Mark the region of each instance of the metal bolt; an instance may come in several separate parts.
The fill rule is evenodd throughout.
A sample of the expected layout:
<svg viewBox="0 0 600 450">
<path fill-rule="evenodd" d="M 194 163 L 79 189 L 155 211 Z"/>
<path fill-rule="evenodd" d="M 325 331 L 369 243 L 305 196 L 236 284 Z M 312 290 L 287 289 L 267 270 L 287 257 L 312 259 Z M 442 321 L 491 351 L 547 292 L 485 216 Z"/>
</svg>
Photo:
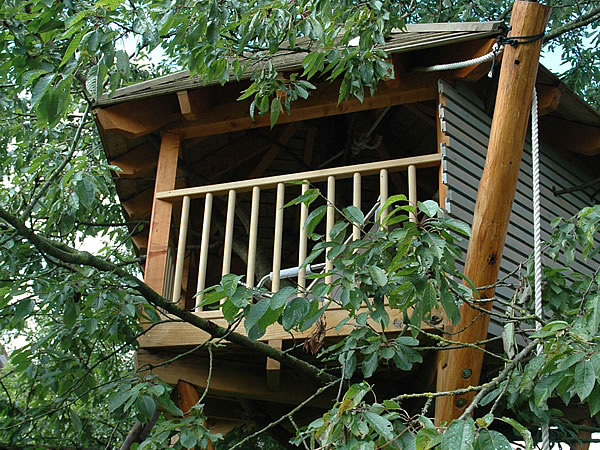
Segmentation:
<svg viewBox="0 0 600 450">
<path fill-rule="evenodd" d="M 455 403 L 456 405 L 456 407 L 461 408 L 465 406 L 466 404 L 467 403 L 465 398 L 457 398 Z"/>
<path fill-rule="evenodd" d="M 471 377 L 472 373 L 471 369 L 463 369 L 461 373 L 461 375 L 463 379 L 467 379 Z"/>
</svg>

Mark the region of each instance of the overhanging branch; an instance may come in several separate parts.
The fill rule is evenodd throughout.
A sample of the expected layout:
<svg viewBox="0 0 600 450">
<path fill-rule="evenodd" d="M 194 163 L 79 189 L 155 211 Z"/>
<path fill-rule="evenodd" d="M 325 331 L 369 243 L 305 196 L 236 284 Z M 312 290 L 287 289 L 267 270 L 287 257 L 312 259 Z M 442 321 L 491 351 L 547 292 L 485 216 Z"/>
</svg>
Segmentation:
<svg viewBox="0 0 600 450">
<path fill-rule="evenodd" d="M 89 253 L 76 250 L 62 243 L 51 240 L 39 235 L 27 227 L 22 220 L 0 207 L 0 217 L 15 229 L 18 234 L 29 242 L 40 251 L 60 260 L 65 263 L 92 267 L 103 272 L 112 273 L 120 277 L 129 284 L 137 291 L 151 304 L 210 334 L 214 338 L 225 338 L 231 342 L 242 346 L 252 351 L 264 354 L 286 366 L 299 371 L 321 383 L 328 383 L 336 379 L 332 375 L 305 361 L 283 352 L 261 342 L 254 341 L 243 335 L 229 330 L 179 307 L 154 291 L 141 280 L 114 264 Z"/>
</svg>

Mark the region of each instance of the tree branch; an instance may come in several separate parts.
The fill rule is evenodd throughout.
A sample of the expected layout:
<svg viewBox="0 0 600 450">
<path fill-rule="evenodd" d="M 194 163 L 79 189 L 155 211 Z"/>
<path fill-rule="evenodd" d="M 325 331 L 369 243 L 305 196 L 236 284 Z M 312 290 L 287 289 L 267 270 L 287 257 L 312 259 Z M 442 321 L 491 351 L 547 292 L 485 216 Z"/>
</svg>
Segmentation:
<svg viewBox="0 0 600 450">
<path fill-rule="evenodd" d="M 94 256 L 88 252 L 79 251 L 59 242 L 44 238 L 28 228 L 22 220 L 0 207 L 0 217 L 13 227 L 18 233 L 40 251 L 50 255 L 66 263 L 93 267 L 101 271 L 115 274 L 137 291 L 151 304 L 162 309 L 188 323 L 206 332 L 215 338 L 225 337 L 228 341 L 242 346 L 252 351 L 263 354 L 322 383 L 328 383 L 335 379 L 332 375 L 305 361 L 283 352 L 261 342 L 252 340 L 245 336 L 227 329 L 183 309 L 157 293 L 141 280 L 110 262 Z"/>
<path fill-rule="evenodd" d="M 556 38 L 562 34 L 571 30 L 585 26 L 595 21 L 600 19 L 600 6 L 592 9 L 575 20 L 557 28 L 547 33 L 544 39 L 544 43 Z"/>
</svg>

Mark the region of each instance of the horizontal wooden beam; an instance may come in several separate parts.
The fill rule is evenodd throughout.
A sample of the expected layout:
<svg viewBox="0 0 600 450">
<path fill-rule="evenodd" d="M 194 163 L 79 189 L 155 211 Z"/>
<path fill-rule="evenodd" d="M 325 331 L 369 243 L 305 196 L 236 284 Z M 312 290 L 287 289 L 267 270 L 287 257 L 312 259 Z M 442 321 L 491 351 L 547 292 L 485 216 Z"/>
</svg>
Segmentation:
<svg viewBox="0 0 600 450">
<path fill-rule="evenodd" d="M 407 170 L 411 164 L 419 168 L 434 167 L 439 165 L 441 160 L 441 154 L 431 154 L 406 158 L 325 169 L 315 171 L 303 172 L 235 182 L 166 191 L 157 193 L 156 198 L 164 200 L 178 200 L 186 196 L 193 198 L 199 198 L 208 193 L 215 195 L 221 195 L 226 193 L 230 190 L 241 192 L 251 191 L 256 186 L 265 189 L 276 187 L 280 183 L 286 183 L 304 180 L 315 182 L 325 181 L 330 176 L 340 179 L 352 177 L 358 171 L 364 176 L 376 174 L 385 169 L 391 172 Z"/>
<path fill-rule="evenodd" d="M 200 345 L 210 339 L 209 334 L 187 323 L 173 322 L 166 322 L 153 327 L 138 340 L 140 348 L 150 349 L 155 348 L 169 348 L 184 347 Z M 311 335 L 311 329 L 302 332 L 294 333 L 293 337 L 278 324 L 273 324 L 267 328 L 265 335 L 261 337 L 259 341 L 279 340 L 283 341 L 305 339 Z M 338 307 L 332 307 L 325 312 L 326 323 L 332 326 L 336 325 L 348 315 L 347 311 Z M 389 310 L 390 322 L 389 332 L 400 332 L 403 327 L 403 312 L 395 310 Z M 228 323 L 223 317 L 221 311 L 202 311 L 195 314 L 212 321 L 221 327 L 227 327 Z M 338 331 L 329 328 L 325 337 L 334 337 L 347 336 L 355 327 L 349 321 Z M 244 329 L 240 327 L 235 331 L 245 335 Z M 427 329 L 432 328 L 424 322 L 421 326 Z M 373 327 L 380 327 L 376 322 L 369 322 Z M 149 327 L 147 323 L 141 326 Z"/>
<path fill-rule="evenodd" d="M 255 363 L 227 361 L 215 358 L 211 380 L 207 383 L 209 364 L 208 358 L 199 356 L 187 356 L 179 359 L 167 365 L 153 368 L 152 373 L 160 377 L 162 381 L 175 386 L 180 379 L 192 384 L 199 389 L 204 389 L 209 385 L 208 395 L 250 399 L 289 404 L 298 404 L 314 393 L 319 387 L 311 380 L 294 371 L 282 369 L 281 383 L 279 392 L 271 391 L 267 385 L 264 364 L 265 359 L 257 354 Z M 136 368 L 141 369 L 148 365 L 155 365 L 162 364 L 180 354 L 172 352 L 139 350 L 136 355 Z M 335 393 L 326 393 L 316 399 L 313 404 L 326 407 L 330 406 L 334 399 Z"/>
<path fill-rule="evenodd" d="M 172 95 L 163 95 L 161 96 L 153 97 L 96 109 L 95 111 L 96 117 L 102 128 L 106 132 L 111 132 L 119 134 L 128 138 L 135 138 L 143 136 L 158 130 L 174 120 L 178 120 L 181 116 L 178 102 L 176 97 Z"/>
<path fill-rule="evenodd" d="M 380 86 L 372 97 L 366 94 L 363 103 L 353 97 L 338 105 L 339 87 L 339 82 L 321 84 L 308 99 L 295 101 L 290 114 L 282 113 L 279 118 L 278 123 L 288 123 L 384 107 L 430 100 L 436 98 L 436 77 L 430 76 L 423 77 L 422 74 L 408 74 L 400 82 L 399 87 L 391 88 L 384 85 Z M 200 119 L 193 121 L 184 121 L 175 126 L 168 127 L 165 129 L 179 132 L 184 140 L 186 139 L 268 126 L 270 122 L 269 115 L 256 116 L 254 122 L 249 115 L 250 100 L 236 101 L 236 97 L 231 95 L 232 89 L 220 91 L 224 94 L 219 96 L 219 103 L 210 108 Z M 191 112 L 196 107 L 192 103 Z M 239 96 L 239 89 L 234 94 Z"/>
<path fill-rule="evenodd" d="M 110 161 L 110 164 L 114 165 L 120 168 L 122 170 L 117 174 L 120 176 L 128 176 L 135 177 L 152 170 L 156 167 L 158 158 L 158 150 L 152 145 L 148 143 L 145 143 L 134 148 L 116 159 Z"/>
<path fill-rule="evenodd" d="M 565 150 L 589 156 L 593 156 L 600 153 L 600 127 L 583 124 L 555 117 L 545 116 L 540 121 L 539 126 L 542 140 L 551 147 Z"/>
</svg>

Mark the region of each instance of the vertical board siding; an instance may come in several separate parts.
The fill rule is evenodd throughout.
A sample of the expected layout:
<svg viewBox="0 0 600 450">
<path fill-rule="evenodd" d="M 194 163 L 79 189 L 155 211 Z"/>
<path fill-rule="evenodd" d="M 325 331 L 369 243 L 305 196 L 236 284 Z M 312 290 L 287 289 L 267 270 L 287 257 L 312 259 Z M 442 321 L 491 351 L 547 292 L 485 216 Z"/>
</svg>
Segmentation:
<svg viewBox="0 0 600 450">
<path fill-rule="evenodd" d="M 439 112 L 442 130 L 448 138 L 448 145 L 443 145 L 442 180 L 448 191 L 445 207 L 450 216 L 471 224 L 479 183 L 483 170 L 492 119 L 484 112 L 484 105 L 468 88 L 460 84 L 455 88 L 440 80 L 439 89 L 443 99 Z M 552 233 L 551 222 L 556 216 L 571 217 L 584 207 L 591 204 L 590 189 L 557 196 L 552 191 L 572 187 L 590 181 L 591 177 L 581 171 L 563 155 L 542 144 L 540 158 L 540 179 L 542 222 L 542 239 L 548 240 Z M 529 257 L 533 248 L 532 176 L 531 143 L 529 137 L 525 144 L 516 192 L 502 258 L 499 279 L 503 279 Z M 585 273 L 592 273 L 600 257 L 593 261 L 584 261 L 580 258 L 571 265 L 572 269 Z M 511 287 L 500 287 L 495 291 L 498 297 L 510 301 L 514 292 Z M 501 322 L 493 316 L 489 332 L 499 334 L 502 330 Z M 464 238 L 459 244 L 466 255 L 468 241 Z M 506 281 L 517 284 L 518 280 L 512 276 Z M 504 309 L 496 303 L 495 310 L 500 313 Z M 545 260 L 545 264 L 554 265 L 551 261 Z M 462 261 L 458 268 L 463 268 Z"/>
</svg>

